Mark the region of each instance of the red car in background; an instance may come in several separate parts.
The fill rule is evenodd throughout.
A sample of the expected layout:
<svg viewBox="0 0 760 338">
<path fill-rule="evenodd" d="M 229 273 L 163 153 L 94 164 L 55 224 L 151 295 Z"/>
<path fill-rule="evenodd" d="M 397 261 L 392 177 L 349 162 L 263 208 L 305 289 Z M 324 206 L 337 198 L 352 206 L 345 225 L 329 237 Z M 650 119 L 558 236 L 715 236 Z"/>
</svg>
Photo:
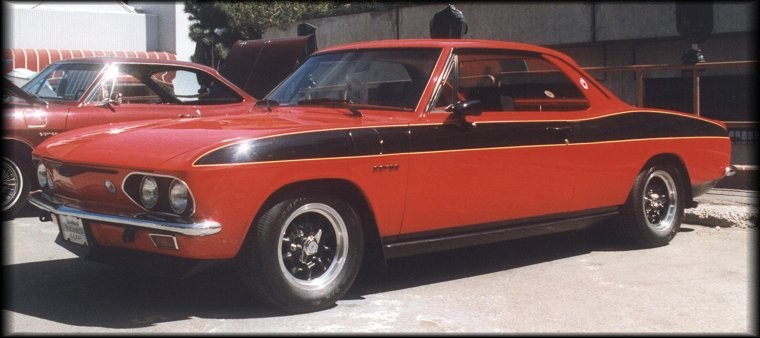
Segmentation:
<svg viewBox="0 0 760 338">
<path fill-rule="evenodd" d="M 289 77 L 258 102 L 258 114 L 166 121 L 147 121 L 81 129 L 50 138 L 34 150 L 36 178 L 43 189 L 32 194 L 30 201 L 60 227 L 57 243 L 82 257 L 122 265 L 143 264 L 188 269 L 226 260 L 237 265 L 243 283 L 255 298 L 290 312 L 313 311 L 331 306 L 350 289 L 365 255 L 377 254 L 385 259 L 528 236 L 580 229 L 610 219 L 636 246 L 651 247 L 666 245 L 678 232 L 685 208 L 694 207 L 693 199 L 733 171 L 729 165 L 731 145 L 724 123 L 675 111 L 634 107 L 622 102 L 564 54 L 534 45 L 494 41 L 433 39 L 366 42 L 328 48 L 312 55 Z"/>
<path fill-rule="evenodd" d="M 69 59 L 51 64 L 20 88 L 4 78 L 3 141 L 2 172 L 3 177 L 2 194 L 2 209 L 3 219 L 12 218 L 24 204 L 31 187 L 37 188 L 34 170 L 31 164 L 31 152 L 43 139 L 64 131 L 94 125 L 148 119 L 179 118 L 189 119 L 202 116 L 231 115 L 250 112 L 255 102 L 254 98 L 221 76 L 215 69 L 194 63 L 168 60 L 105 57 Z"/>
</svg>

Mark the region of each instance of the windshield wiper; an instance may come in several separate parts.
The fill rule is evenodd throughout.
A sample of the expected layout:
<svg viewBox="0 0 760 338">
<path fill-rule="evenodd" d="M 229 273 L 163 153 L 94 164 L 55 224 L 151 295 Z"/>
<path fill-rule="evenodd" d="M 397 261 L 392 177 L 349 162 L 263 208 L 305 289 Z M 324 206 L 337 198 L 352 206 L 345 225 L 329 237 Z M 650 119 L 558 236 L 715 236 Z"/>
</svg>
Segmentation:
<svg viewBox="0 0 760 338">
<path fill-rule="evenodd" d="M 321 105 L 340 106 L 346 108 L 351 112 L 353 116 L 357 117 L 361 117 L 364 115 L 356 107 L 349 105 L 353 103 L 352 101 L 344 99 L 324 98 L 320 98 L 318 99 L 308 99 L 302 100 L 297 102 L 298 105 L 307 105 L 312 104 Z"/>
<path fill-rule="evenodd" d="M 255 105 L 255 107 L 258 107 L 262 105 L 265 105 L 268 111 L 271 112 L 273 106 L 279 106 L 279 102 L 275 100 L 267 99 L 261 99 L 263 100 L 258 100 Z"/>
</svg>

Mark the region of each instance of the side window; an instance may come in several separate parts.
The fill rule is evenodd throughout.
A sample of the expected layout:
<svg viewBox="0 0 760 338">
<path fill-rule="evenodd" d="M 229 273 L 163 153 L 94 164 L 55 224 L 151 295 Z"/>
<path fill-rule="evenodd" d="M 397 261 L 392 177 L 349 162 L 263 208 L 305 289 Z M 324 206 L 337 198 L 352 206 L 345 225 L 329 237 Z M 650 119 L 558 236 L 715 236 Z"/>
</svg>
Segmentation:
<svg viewBox="0 0 760 338">
<path fill-rule="evenodd" d="M 94 91 L 91 101 L 103 101 L 109 98 L 114 99 L 120 96 L 122 104 L 209 104 L 232 103 L 241 102 L 242 98 L 233 90 L 209 74 L 179 68 L 156 65 L 123 64 L 119 66 L 109 69 L 101 82 L 98 90 Z"/>
<path fill-rule="evenodd" d="M 156 92 L 142 81 L 140 73 L 135 71 L 135 67 L 126 65 L 113 65 L 107 70 L 98 88 L 94 91 L 90 100 L 96 102 L 102 102 L 110 99 L 115 100 L 120 99 L 121 104 L 156 104 L 164 102 Z"/>
<path fill-rule="evenodd" d="M 123 104 L 153 104 L 162 103 L 162 101 L 155 91 L 150 88 L 138 78 L 133 75 L 121 73 L 115 78 L 116 84 L 114 88 L 114 92 L 121 96 Z"/>
<path fill-rule="evenodd" d="M 457 66 L 450 74 L 439 94 L 435 106 L 444 107 L 457 101 L 468 100 L 479 100 L 484 111 L 565 111 L 582 110 L 589 107 L 588 101 L 579 88 L 558 68 L 538 55 L 487 51 L 459 51 L 457 55 Z"/>
<path fill-rule="evenodd" d="M 150 77 L 151 81 L 159 86 L 168 93 L 173 96 L 181 103 L 206 104 L 233 103 L 243 100 L 233 90 L 217 79 L 205 73 L 186 70 L 172 70 L 170 71 L 162 71 L 153 73 Z"/>
</svg>

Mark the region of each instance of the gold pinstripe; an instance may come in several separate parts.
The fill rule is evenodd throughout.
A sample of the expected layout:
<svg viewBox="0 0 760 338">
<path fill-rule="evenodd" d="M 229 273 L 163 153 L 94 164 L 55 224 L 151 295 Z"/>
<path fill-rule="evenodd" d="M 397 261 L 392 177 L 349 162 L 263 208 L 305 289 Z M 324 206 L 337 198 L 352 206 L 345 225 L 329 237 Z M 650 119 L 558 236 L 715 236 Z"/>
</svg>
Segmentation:
<svg viewBox="0 0 760 338">
<path fill-rule="evenodd" d="M 270 164 L 294 162 L 304 162 L 353 159 L 372 158 L 380 158 L 394 156 L 401 156 L 427 154 L 485 151 L 528 148 L 560 147 L 577 146 L 594 145 L 614 143 L 635 142 L 650 141 L 683 139 L 727 139 L 730 137 L 704 136 L 680 137 L 650 138 L 634 139 L 607 141 L 573 143 L 565 144 L 532 145 L 478 148 L 443 150 L 395 153 L 391 154 L 363 155 L 336 157 L 327 157 L 300 159 L 253 162 L 229 163 L 201 165 L 193 164 L 192 167 L 209 167 L 232 166 L 263 164 Z"/>
</svg>

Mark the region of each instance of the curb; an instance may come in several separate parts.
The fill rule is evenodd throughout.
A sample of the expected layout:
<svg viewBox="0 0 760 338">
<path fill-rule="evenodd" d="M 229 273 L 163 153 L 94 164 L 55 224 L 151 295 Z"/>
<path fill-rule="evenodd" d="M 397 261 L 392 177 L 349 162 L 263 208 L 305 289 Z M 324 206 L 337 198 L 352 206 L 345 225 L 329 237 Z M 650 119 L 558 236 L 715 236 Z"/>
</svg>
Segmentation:
<svg viewBox="0 0 760 338">
<path fill-rule="evenodd" d="M 686 209 L 684 216 L 684 223 L 701 225 L 711 227 L 727 227 L 750 228 L 757 228 L 758 218 L 757 206 L 741 206 L 705 204 L 693 209 Z"/>
<path fill-rule="evenodd" d="M 757 228 L 758 220 L 757 195 L 757 191 L 726 189 L 712 189 L 707 193 L 696 198 L 699 203 L 698 208 L 687 209 L 684 214 L 684 223 L 702 225 L 710 227 L 726 227 L 749 228 Z"/>
</svg>

